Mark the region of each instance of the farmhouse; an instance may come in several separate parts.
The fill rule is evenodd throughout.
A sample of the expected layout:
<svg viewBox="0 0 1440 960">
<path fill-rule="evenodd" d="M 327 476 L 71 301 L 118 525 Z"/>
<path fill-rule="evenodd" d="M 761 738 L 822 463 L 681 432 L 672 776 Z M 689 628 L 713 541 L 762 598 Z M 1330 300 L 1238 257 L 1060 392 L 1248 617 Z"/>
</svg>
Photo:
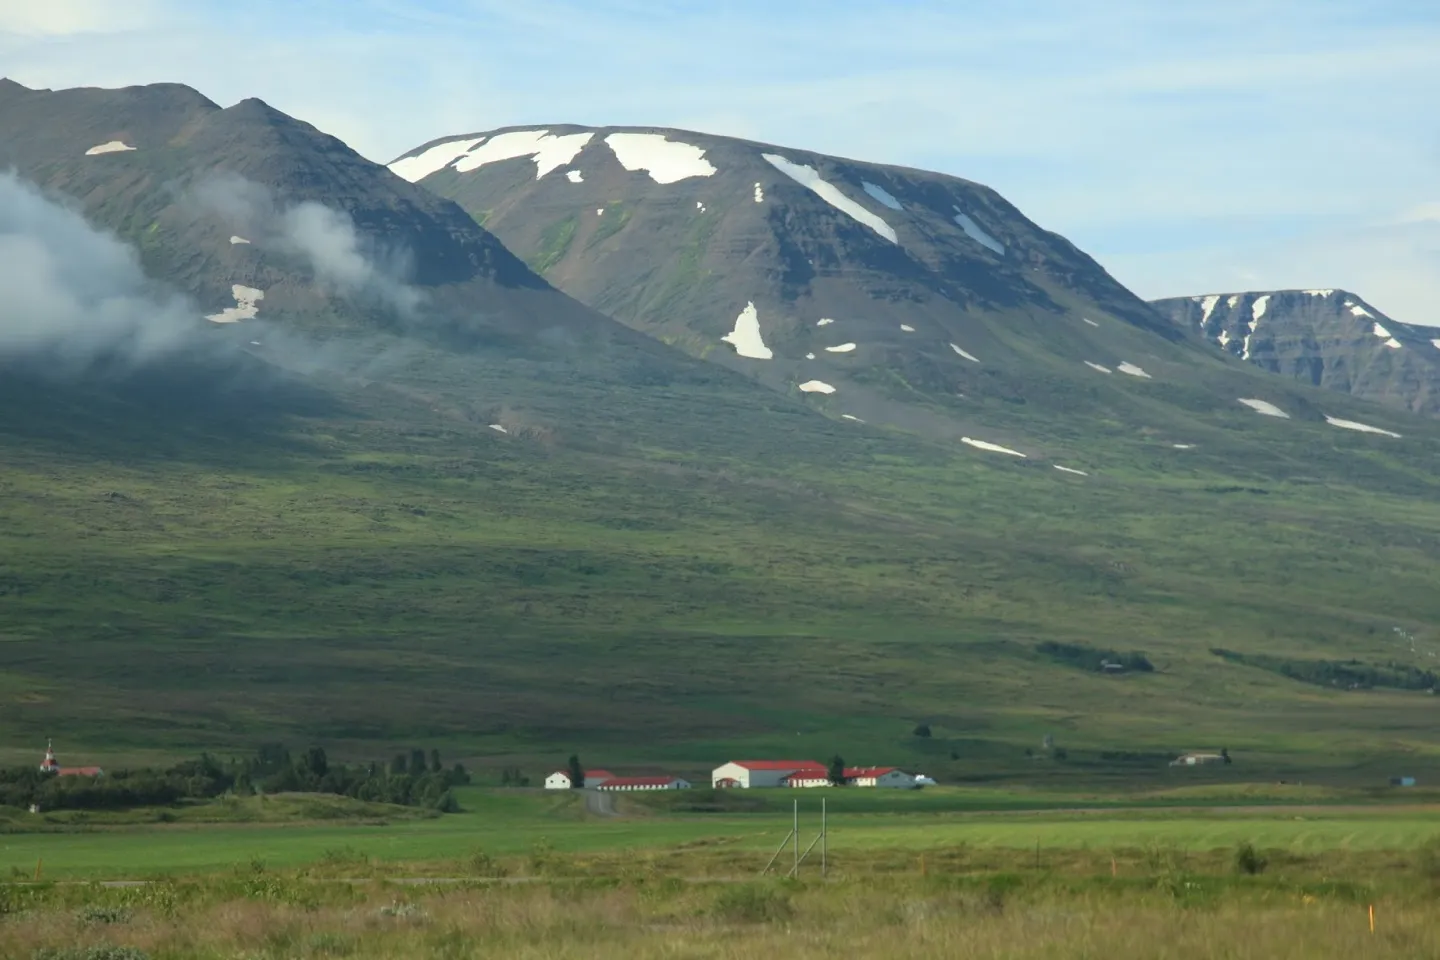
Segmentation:
<svg viewBox="0 0 1440 960">
<path fill-rule="evenodd" d="M 573 785 L 568 771 L 554 771 L 545 778 L 545 789 L 571 789 Z M 583 788 L 594 788 L 609 780 L 615 779 L 615 775 L 608 770 L 585 770 Z"/>
<path fill-rule="evenodd" d="M 747 788 L 770 787 L 808 788 L 830 786 L 829 771 L 827 766 L 817 761 L 732 761 L 714 769 L 712 773 L 712 785 L 717 788 Z M 912 788 L 918 785 L 914 776 L 892 767 L 849 767 L 844 770 L 845 783 L 855 786 L 868 787 Z"/>
<path fill-rule="evenodd" d="M 53 741 L 47 741 L 47 750 L 43 761 L 39 768 L 41 772 L 52 773 L 58 776 L 77 776 L 98 777 L 103 775 L 103 770 L 99 767 L 60 767 L 53 751 Z"/>
<path fill-rule="evenodd" d="M 731 761 L 712 770 L 712 786 L 716 788 L 742 788 L 779 787 L 791 775 L 802 773 L 827 778 L 827 769 L 825 765 L 814 761 L 792 760 L 773 761 L 765 760 Z"/>
<path fill-rule="evenodd" d="M 913 788 L 918 785 L 917 778 L 896 768 L 888 767 L 851 767 L 844 770 L 845 783 L 852 786 L 865 787 Z M 831 785 L 827 771 L 817 774 L 810 771 L 802 771 L 785 778 L 781 785 L 796 788 L 824 787 Z"/>
<path fill-rule="evenodd" d="M 595 788 L 602 791 L 675 790 L 690 789 L 691 785 L 688 781 L 675 777 L 615 777 L 601 783 Z"/>
</svg>

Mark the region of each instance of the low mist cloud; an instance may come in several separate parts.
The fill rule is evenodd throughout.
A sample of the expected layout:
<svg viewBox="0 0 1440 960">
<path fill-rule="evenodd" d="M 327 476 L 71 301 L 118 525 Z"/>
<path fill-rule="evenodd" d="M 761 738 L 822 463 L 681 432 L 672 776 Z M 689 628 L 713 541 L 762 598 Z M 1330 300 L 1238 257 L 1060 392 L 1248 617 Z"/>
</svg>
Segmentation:
<svg viewBox="0 0 1440 960">
<path fill-rule="evenodd" d="M 11 173 L 0 173 L 0 358 L 40 352 L 80 364 L 105 354 L 134 361 L 174 348 L 198 327 L 198 311 L 184 298 L 156 287 L 145 277 L 135 250 L 114 236 L 92 228 L 79 213 L 43 196 L 39 190 Z"/>
<path fill-rule="evenodd" d="M 201 206 L 221 216 L 239 234 L 259 247 L 302 259 L 313 270 L 316 280 L 349 297 L 374 298 L 409 319 L 422 304 L 421 292 L 404 281 L 411 265 L 403 252 L 382 249 L 364 240 L 349 214 L 309 200 L 288 206 L 280 204 L 268 189 L 235 175 L 224 175 L 207 180 L 194 193 Z"/>
</svg>

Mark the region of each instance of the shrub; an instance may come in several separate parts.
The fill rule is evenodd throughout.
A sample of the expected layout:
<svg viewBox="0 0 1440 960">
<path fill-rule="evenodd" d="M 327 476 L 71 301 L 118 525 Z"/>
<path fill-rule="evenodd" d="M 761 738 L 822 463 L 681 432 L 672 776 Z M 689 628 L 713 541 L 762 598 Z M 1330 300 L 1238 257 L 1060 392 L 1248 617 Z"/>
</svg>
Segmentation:
<svg viewBox="0 0 1440 960">
<path fill-rule="evenodd" d="M 1251 843 L 1243 842 L 1237 848 L 1234 860 L 1237 871 L 1246 875 L 1257 875 L 1263 872 L 1268 864 L 1267 859 L 1260 855 Z"/>
<path fill-rule="evenodd" d="M 737 923 L 768 923 L 787 919 L 794 913 L 789 897 L 785 892 L 761 883 L 740 883 L 726 886 L 719 893 L 712 907 L 713 914 L 721 920 Z"/>
<path fill-rule="evenodd" d="M 91 905 L 85 907 L 78 912 L 77 919 L 81 924 L 91 925 L 106 924 L 120 924 L 128 922 L 131 918 L 131 912 L 123 907 L 100 905 Z"/>
<path fill-rule="evenodd" d="M 933 735 L 929 724 L 921 723 L 914 728 L 913 733 L 914 736 L 922 738 L 929 738 Z"/>
</svg>

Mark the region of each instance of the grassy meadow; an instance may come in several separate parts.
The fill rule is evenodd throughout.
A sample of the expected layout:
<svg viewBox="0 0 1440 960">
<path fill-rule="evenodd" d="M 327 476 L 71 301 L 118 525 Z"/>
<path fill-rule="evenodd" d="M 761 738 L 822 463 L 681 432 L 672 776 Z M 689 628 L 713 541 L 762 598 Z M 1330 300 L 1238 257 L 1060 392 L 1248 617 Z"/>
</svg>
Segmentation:
<svg viewBox="0 0 1440 960">
<path fill-rule="evenodd" d="M 789 880 L 791 851 L 786 846 L 777 875 L 760 873 L 790 829 L 789 791 L 747 793 L 711 813 L 681 812 L 711 796 L 621 797 L 616 817 L 588 815 L 581 797 L 567 792 L 462 789 L 463 813 L 433 817 L 283 797 L 230 802 L 244 809 L 201 812 L 166 823 L 74 821 L 0 835 L 0 956 L 154 960 L 186 958 L 461 958 L 491 956 L 752 956 L 757 946 L 784 956 L 817 957 L 860 948 L 880 957 L 1276 957 L 1429 956 L 1439 947 L 1432 914 L 1440 889 L 1440 807 L 1430 802 L 1379 803 L 1355 793 L 1250 786 L 1240 807 L 1234 793 L 1152 797 L 1011 793 L 994 789 L 937 789 L 889 797 L 857 790 L 826 791 L 829 831 L 824 876 L 816 851 Z M 802 791 L 802 850 L 819 826 L 820 791 Z M 289 820 L 259 820 L 264 803 L 282 808 Z"/>
</svg>

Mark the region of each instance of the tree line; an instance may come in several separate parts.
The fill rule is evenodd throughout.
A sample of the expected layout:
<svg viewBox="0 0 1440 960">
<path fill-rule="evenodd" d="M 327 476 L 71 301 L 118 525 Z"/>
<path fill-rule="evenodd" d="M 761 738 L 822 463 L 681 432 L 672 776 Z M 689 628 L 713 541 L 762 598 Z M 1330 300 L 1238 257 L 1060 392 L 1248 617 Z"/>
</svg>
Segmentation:
<svg viewBox="0 0 1440 960">
<path fill-rule="evenodd" d="M 459 809 L 451 788 L 471 782 L 469 774 L 461 763 L 445 768 L 437 750 L 400 753 L 387 763 L 332 764 L 322 747 L 312 747 L 295 756 L 281 744 L 265 744 L 252 756 L 222 760 L 208 754 L 164 768 L 141 768 L 111 772 L 98 777 L 56 775 L 32 767 L 0 770 L 0 805 L 25 808 L 35 805 L 44 810 L 75 809 L 123 809 L 132 807 L 172 805 L 186 800 L 207 800 L 226 795 L 244 796 L 290 792 L 330 794 L 364 801 L 423 807 L 450 813 Z"/>
</svg>

